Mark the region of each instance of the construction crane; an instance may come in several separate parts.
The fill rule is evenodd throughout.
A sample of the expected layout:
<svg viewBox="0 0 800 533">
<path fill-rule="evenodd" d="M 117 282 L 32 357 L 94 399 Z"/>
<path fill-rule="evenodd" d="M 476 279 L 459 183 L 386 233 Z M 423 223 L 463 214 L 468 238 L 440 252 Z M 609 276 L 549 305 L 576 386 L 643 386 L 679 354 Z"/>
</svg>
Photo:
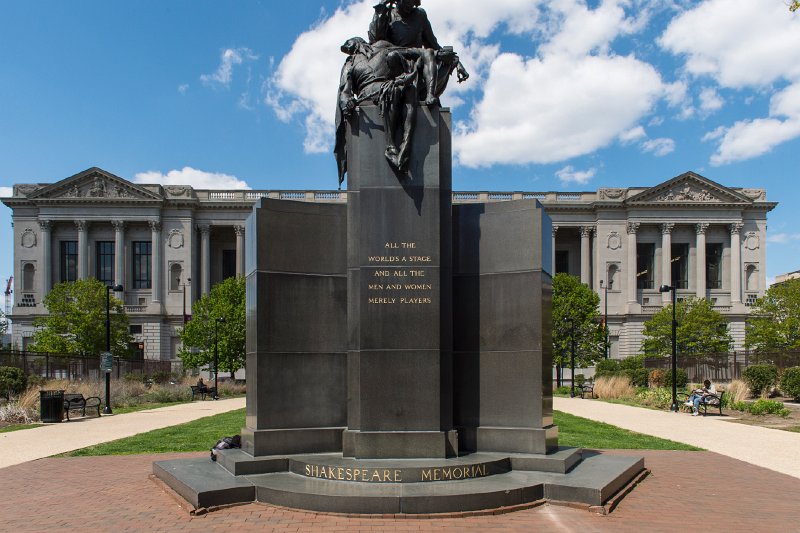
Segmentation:
<svg viewBox="0 0 800 533">
<path fill-rule="evenodd" d="M 5 315 L 8 315 L 10 311 L 11 297 L 13 292 L 12 288 L 13 280 L 13 275 L 7 281 L 7 286 L 5 290 L 5 306 L 4 311 Z"/>
</svg>

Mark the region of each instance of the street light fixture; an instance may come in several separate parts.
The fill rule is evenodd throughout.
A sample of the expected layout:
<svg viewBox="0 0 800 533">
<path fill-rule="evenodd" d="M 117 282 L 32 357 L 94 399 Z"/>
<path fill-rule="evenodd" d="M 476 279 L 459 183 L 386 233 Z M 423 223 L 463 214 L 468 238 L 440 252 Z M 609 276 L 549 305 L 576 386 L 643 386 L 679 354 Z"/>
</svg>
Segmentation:
<svg viewBox="0 0 800 533">
<path fill-rule="evenodd" d="M 672 400 L 671 411 L 678 413 L 677 392 L 677 354 L 676 331 L 677 327 L 676 312 L 676 286 L 662 285 L 659 289 L 660 293 L 672 292 L 672 329 L 671 333 L 672 353 L 671 363 L 672 369 Z"/>
<path fill-rule="evenodd" d="M 105 324 L 106 328 L 106 353 L 111 354 L 111 335 L 110 312 L 110 291 L 119 292 L 123 291 L 122 285 L 110 285 L 106 287 L 106 320 Z M 110 395 L 110 386 L 111 368 L 106 366 L 105 375 L 105 406 L 103 410 L 103 414 L 112 414 Z"/>
<path fill-rule="evenodd" d="M 570 397 L 573 398 L 575 397 L 575 322 L 573 318 L 568 317 L 564 317 L 564 323 L 570 325 L 571 353 L 571 378 Z"/>
<path fill-rule="evenodd" d="M 219 317 L 214 320 L 214 399 L 216 400 L 219 398 L 218 393 L 218 324 L 226 322 L 224 317 Z"/>
<path fill-rule="evenodd" d="M 604 334 L 604 358 L 607 359 L 609 358 L 609 338 L 608 315 L 608 290 L 612 288 L 613 282 L 612 280 L 605 284 L 603 280 L 600 280 L 600 287 L 604 289 L 604 321 L 603 321 L 605 329 Z"/>
</svg>

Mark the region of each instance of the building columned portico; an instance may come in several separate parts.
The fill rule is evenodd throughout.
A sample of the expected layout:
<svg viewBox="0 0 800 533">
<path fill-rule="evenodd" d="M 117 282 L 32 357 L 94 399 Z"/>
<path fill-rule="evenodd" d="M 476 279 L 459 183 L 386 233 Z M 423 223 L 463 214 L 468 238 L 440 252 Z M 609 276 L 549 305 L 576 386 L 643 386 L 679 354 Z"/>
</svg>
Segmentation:
<svg viewBox="0 0 800 533">
<path fill-rule="evenodd" d="M 46 311 L 41 301 L 56 282 L 95 277 L 105 283 L 124 285 L 123 299 L 140 357 L 168 360 L 174 358 L 179 346 L 178 329 L 183 323 L 184 289 L 190 302 L 209 292 L 214 283 L 243 272 L 246 257 L 244 223 L 255 201 L 263 197 L 295 201 L 347 202 L 347 191 L 303 191 L 201 190 L 186 186 L 138 185 L 98 168 L 92 168 L 52 184 L 15 184 L 13 197 L 1 200 L 13 210 L 14 238 L 14 295 L 12 343 L 25 349 L 33 332 L 32 320 Z M 778 204 L 766 200 L 766 191 L 758 188 L 728 188 L 689 171 L 653 187 L 603 188 L 593 192 L 453 192 L 454 204 L 532 198 L 541 201 L 552 220 L 552 272 L 569 272 L 607 299 L 611 357 L 622 357 L 639 353 L 644 322 L 668 302 L 657 288 L 663 284 L 677 286 L 677 298 L 706 297 L 728 318 L 736 349 L 742 346 L 748 307 L 766 290 L 766 214 Z M 602 281 L 609 291 L 600 290 Z"/>
</svg>

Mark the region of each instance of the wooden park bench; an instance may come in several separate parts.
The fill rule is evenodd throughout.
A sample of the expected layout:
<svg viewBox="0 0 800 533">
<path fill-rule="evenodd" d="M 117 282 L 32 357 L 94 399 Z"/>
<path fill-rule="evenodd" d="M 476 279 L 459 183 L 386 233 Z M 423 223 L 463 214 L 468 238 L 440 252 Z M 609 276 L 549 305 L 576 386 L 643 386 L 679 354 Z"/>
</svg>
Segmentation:
<svg viewBox="0 0 800 533">
<path fill-rule="evenodd" d="M 192 401 L 194 401 L 197 395 L 203 400 L 205 400 L 206 396 L 210 396 L 212 398 L 216 397 L 216 387 L 210 387 L 190 386 L 192 394 Z"/>
<path fill-rule="evenodd" d="M 64 396 L 63 408 L 68 422 L 70 419 L 69 415 L 70 411 L 81 411 L 82 416 L 86 417 L 86 412 L 87 408 L 96 409 L 98 418 L 100 415 L 100 411 L 101 399 L 98 397 L 92 397 L 84 398 L 82 394 L 78 393 L 66 393 Z"/>
<path fill-rule="evenodd" d="M 716 394 L 706 395 L 699 403 L 699 411 L 701 411 L 703 416 L 706 416 L 708 407 L 717 408 L 719 409 L 719 415 L 722 416 L 722 402 L 725 392 L 726 391 L 721 391 Z M 691 395 L 684 393 L 683 398 L 680 402 L 680 407 L 687 409 L 692 409 L 693 407 L 685 405 Z"/>
<path fill-rule="evenodd" d="M 589 398 L 596 398 L 593 391 L 593 384 L 590 382 L 584 382 L 584 384 L 579 387 L 580 391 L 581 398 L 584 400 L 587 394 Z"/>
</svg>

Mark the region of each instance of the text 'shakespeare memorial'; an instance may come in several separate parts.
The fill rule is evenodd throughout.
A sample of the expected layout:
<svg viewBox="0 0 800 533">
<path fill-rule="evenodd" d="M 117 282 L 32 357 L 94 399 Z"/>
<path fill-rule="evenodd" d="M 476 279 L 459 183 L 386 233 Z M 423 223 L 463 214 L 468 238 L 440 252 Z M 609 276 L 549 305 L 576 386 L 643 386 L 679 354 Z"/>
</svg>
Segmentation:
<svg viewBox="0 0 800 533">
<path fill-rule="evenodd" d="M 247 411 L 241 450 L 221 450 L 216 463 L 206 459 L 155 462 L 154 473 L 196 507 L 255 501 L 317 511 L 412 514 L 479 510 L 549 499 L 601 506 L 644 470 L 642 458 L 602 455 L 558 446 L 558 428 L 553 425 L 551 358 L 551 222 L 536 199 L 453 206 L 451 180 L 451 117 L 438 101 L 452 72 L 462 81 L 469 77 L 453 50 L 438 45 L 425 12 L 412 0 L 377 4 L 367 40 L 355 36 L 341 46 L 346 58 L 339 85 L 335 150 L 340 182 L 347 181 L 347 205 L 263 199 L 255 206 L 247 227 Z"/>
</svg>

